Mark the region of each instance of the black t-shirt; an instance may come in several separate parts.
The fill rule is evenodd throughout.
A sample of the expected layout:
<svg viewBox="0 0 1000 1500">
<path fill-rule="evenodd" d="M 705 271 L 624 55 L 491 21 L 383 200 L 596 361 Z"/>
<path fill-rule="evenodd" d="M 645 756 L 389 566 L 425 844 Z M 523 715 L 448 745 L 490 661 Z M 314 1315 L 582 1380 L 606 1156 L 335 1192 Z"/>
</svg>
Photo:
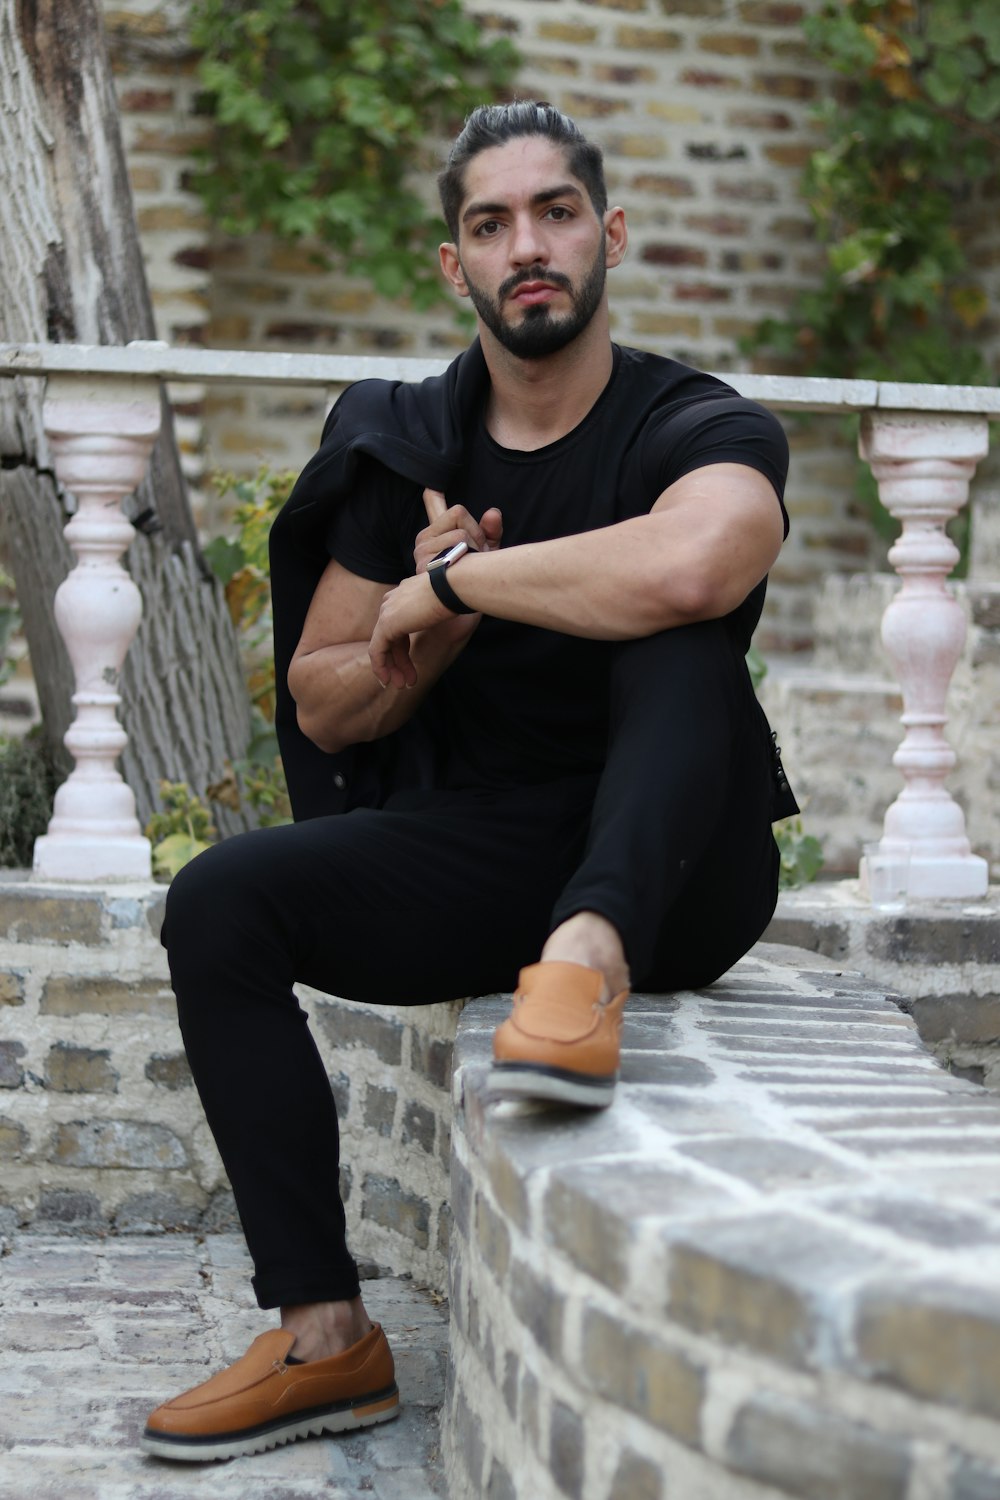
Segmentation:
<svg viewBox="0 0 1000 1500">
<path fill-rule="evenodd" d="M 650 510 L 659 495 L 682 475 L 707 464 L 733 461 L 755 467 L 772 481 L 781 507 L 788 443 L 775 417 L 709 376 L 672 361 L 655 360 L 661 381 L 668 371 L 664 399 L 629 432 L 628 414 L 639 409 L 648 387 L 643 365 L 655 357 L 615 346 L 612 376 L 594 407 L 577 427 L 550 446 L 529 452 L 505 449 L 491 438 L 481 417 L 468 445 L 460 481 L 446 499 L 463 503 L 477 519 L 493 505 L 503 512 L 503 548 L 593 530 Z M 438 750 L 440 785 L 448 787 L 501 787 L 599 771 L 604 761 L 608 723 L 608 674 L 614 645 L 484 616 L 462 653 L 437 683 L 423 710 Z M 327 532 L 327 549 L 349 572 L 391 585 L 414 573 L 413 548 L 416 535 L 427 523 L 421 490 L 369 459 L 355 494 L 336 511 Z M 741 649 L 746 649 L 763 602 L 763 583 L 729 618 Z"/>
</svg>

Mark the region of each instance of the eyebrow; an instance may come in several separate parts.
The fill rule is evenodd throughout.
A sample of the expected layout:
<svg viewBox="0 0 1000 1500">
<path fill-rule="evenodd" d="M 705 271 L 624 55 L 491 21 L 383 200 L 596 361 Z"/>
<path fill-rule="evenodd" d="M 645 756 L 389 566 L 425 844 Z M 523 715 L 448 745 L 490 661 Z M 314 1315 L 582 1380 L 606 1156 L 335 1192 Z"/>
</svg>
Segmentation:
<svg viewBox="0 0 1000 1500">
<path fill-rule="evenodd" d="M 572 197 L 582 200 L 583 193 L 573 183 L 564 183 L 534 194 L 529 201 L 532 207 L 537 207 L 559 198 Z M 509 204 L 496 201 L 478 201 L 470 204 L 462 214 L 462 223 L 481 215 L 499 214 L 509 211 Z"/>
</svg>

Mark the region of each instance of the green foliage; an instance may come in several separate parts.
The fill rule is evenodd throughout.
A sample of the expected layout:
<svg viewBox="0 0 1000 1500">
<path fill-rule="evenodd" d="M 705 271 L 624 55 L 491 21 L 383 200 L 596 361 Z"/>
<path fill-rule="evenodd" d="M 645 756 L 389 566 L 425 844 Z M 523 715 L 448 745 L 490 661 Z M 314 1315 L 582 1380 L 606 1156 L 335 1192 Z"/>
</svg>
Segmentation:
<svg viewBox="0 0 1000 1500">
<path fill-rule="evenodd" d="M 814 835 L 805 834 L 800 817 L 776 824 L 773 831 L 780 855 L 779 889 L 794 888 L 813 881 L 823 866 L 824 860 L 821 843 Z"/>
<path fill-rule="evenodd" d="M 229 234 L 242 235 L 265 229 L 283 239 L 322 244 L 347 271 L 365 276 L 385 297 L 409 296 L 416 306 L 428 306 L 444 294 L 433 251 L 441 237 L 440 222 L 410 185 L 414 172 L 423 169 L 427 138 L 457 128 L 465 114 L 484 99 L 502 95 L 516 67 L 516 54 L 507 39 L 484 40 L 482 22 L 465 14 L 459 0 L 316 0 L 192 0 L 190 37 L 201 54 L 197 70 L 212 131 L 194 182 L 213 219 Z"/>
<path fill-rule="evenodd" d="M 10 650 L 12 639 L 20 624 L 20 616 L 14 596 L 14 581 L 2 566 L 0 566 L 0 687 L 9 680 L 15 668 L 15 664 Z"/>
<path fill-rule="evenodd" d="M 153 870 L 155 875 L 170 878 L 199 853 L 210 847 L 217 834 L 209 811 L 184 782 L 174 783 L 164 780 L 159 787 L 163 811 L 153 814 L 144 831 L 152 846 Z"/>
<path fill-rule="evenodd" d="M 921 382 L 991 384 L 996 377 L 973 338 L 988 311 L 986 294 L 971 272 L 960 228 L 961 218 L 976 185 L 994 171 L 1000 133 L 1000 13 L 993 0 L 831 0 L 802 24 L 815 56 L 847 80 L 817 111 L 826 139 L 807 165 L 803 185 L 827 259 L 820 286 L 799 295 L 788 318 L 766 320 L 747 345 L 772 352 L 801 373 Z"/>
<path fill-rule="evenodd" d="M 236 503 L 231 515 L 235 533 L 212 540 L 204 549 L 205 558 L 223 584 L 230 614 L 238 633 L 252 713 L 252 734 L 247 761 L 255 767 L 274 765 L 278 752 L 274 730 L 275 692 L 268 548 L 268 537 L 273 521 L 292 488 L 296 475 L 292 471 L 276 472 L 262 466 L 254 477 L 241 479 L 231 474 L 216 475 L 212 482 L 223 499 L 231 495 Z"/>
<path fill-rule="evenodd" d="M 0 867 L 31 868 L 34 840 L 46 831 L 59 778 L 40 734 L 33 731 L 23 738 L 0 739 Z"/>
</svg>

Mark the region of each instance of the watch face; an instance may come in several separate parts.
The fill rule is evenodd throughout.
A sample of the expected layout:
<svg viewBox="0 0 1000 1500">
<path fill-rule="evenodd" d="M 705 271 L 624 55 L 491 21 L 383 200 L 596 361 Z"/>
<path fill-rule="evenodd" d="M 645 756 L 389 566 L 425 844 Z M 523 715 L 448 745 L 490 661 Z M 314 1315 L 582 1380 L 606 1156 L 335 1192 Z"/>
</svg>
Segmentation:
<svg viewBox="0 0 1000 1500">
<path fill-rule="evenodd" d="M 427 564 L 428 570 L 439 567 L 446 567 L 470 550 L 468 542 L 460 541 L 437 555 Z"/>
</svg>

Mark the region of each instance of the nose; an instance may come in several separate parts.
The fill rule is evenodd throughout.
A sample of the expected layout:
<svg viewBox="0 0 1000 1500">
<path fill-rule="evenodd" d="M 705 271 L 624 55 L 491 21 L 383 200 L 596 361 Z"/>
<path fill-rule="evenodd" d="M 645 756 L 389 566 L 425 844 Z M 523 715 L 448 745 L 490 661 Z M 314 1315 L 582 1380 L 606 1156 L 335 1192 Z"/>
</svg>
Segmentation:
<svg viewBox="0 0 1000 1500">
<path fill-rule="evenodd" d="M 510 241 L 510 256 L 512 264 L 517 266 L 541 264 L 547 264 L 548 256 L 547 248 L 542 228 L 534 214 L 529 212 L 517 216 L 513 224 L 513 230 Z"/>
</svg>

